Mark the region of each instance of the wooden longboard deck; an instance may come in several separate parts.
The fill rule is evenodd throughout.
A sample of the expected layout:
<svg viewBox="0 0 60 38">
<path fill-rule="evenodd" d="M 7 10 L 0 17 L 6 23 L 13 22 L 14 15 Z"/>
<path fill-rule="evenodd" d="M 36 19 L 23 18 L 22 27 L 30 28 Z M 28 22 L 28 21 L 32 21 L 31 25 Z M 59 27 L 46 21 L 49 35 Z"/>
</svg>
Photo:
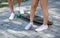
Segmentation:
<svg viewBox="0 0 60 38">
<path fill-rule="evenodd" d="M 40 23 L 38 22 L 42 23 L 43 21 L 43 19 L 41 17 L 37 16 L 35 16 L 34 19 L 34 21 Z M 30 20 L 30 15 L 28 14 L 23 14 L 25 15 L 20 15 L 23 17 Z"/>
<path fill-rule="evenodd" d="M 35 15 L 34 19 L 35 20 L 33 21 L 38 23 L 43 24 L 43 18 L 39 16 L 37 16 Z M 22 14 L 24 15 L 20 15 L 20 16 L 29 20 L 30 20 L 30 14 Z M 48 22 L 50 23 L 46 23 L 49 25 L 53 25 L 52 24 L 49 20 Z"/>
</svg>

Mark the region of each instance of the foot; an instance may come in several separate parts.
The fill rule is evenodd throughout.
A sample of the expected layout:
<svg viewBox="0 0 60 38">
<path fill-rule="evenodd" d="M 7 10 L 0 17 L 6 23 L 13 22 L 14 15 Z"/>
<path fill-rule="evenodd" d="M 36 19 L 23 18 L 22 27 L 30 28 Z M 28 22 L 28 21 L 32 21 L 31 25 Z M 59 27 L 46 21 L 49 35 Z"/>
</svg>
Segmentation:
<svg viewBox="0 0 60 38">
<path fill-rule="evenodd" d="M 32 27 L 33 23 L 29 23 L 25 28 L 25 30 L 28 30 Z"/>
<path fill-rule="evenodd" d="M 20 14 L 24 14 L 24 9 L 22 8 L 20 8 Z"/>
<path fill-rule="evenodd" d="M 41 31 L 48 29 L 48 25 L 42 25 L 38 28 L 34 30 L 38 32 Z"/>
<path fill-rule="evenodd" d="M 13 20 L 15 15 L 16 14 L 12 13 L 11 14 L 9 18 L 11 20 Z"/>
</svg>

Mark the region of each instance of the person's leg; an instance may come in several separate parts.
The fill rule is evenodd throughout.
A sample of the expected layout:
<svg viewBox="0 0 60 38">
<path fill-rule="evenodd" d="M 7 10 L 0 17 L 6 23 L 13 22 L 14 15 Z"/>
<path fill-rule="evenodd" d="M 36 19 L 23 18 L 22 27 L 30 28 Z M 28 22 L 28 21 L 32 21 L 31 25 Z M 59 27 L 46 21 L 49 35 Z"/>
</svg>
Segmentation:
<svg viewBox="0 0 60 38">
<path fill-rule="evenodd" d="M 9 6 L 11 10 L 12 13 L 14 13 L 13 2 L 13 0 L 8 0 Z"/>
<path fill-rule="evenodd" d="M 32 4 L 30 12 L 30 22 L 25 28 L 26 30 L 30 29 L 31 25 L 33 24 L 35 12 L 38 5 L 39 0 L 32 0 Z"/>
<path fill-rule="evenodd" d="M 17 0 L 18 6 L 20 9 L 21 1 L 21 0 Z"/>
<path fill-rule="evenodd" d="M 43 13 L 44 20 L 43 24 L 46 25 L 47 25 L 48 17 L 48 0 L 40 0 L 40 3 Z"/>
<path fill-rule="evenodd" d="M 40 0 L 40 4 L 42 9 L 43 15 L 43 20 L 44 18 L 43 25 L 36 29 L 36 31 L 41 31 L 48 28 L 47 22 L 48 20 L 48 0 Z"/>
<path fill-rule="evenodd" d="M 21 0 L 17 0 L 18 4 L 18 6 L 20 14 L 24 14 L 24 12 L 23 8 L 20 7 L 21 3 Z"/>
<path fill-rule="evenodd" d="M 11 14 L 9 18 L 11 21 L 13 19 L 15 15 L 14 12 L 13 1 L 14 0 L 8 0 L 9 5 L 11 12 Z"/>
<path fill-rule="evenodd" d="M 30 12 L 30 22 L 33 22 L 34 20 L 35 12 L 38 5 L 39 0 L 32 0 L 32 4 Z"/>
</svg>

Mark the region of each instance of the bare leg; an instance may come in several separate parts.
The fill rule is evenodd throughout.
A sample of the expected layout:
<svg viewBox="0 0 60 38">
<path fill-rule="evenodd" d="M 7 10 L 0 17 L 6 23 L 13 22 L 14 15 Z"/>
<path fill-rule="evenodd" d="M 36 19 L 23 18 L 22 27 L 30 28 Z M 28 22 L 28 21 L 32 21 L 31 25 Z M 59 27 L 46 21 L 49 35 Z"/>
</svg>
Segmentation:
<svg viewBox="0 0 60 38">
<path fill-rule="evenodd" d="M 38 5 L 39 0 L 32 0 L 32 4 L 30 12 L 30 22 L 33 22 L 36 9 Z"/>
<path fill-rule="evenodd" d="M 14 13 L 13 2 L 13 0 L 8 0 L 9 6 L 11 10 L 12 13 Z"/>
<path fill-rule="evenodd" d="M 21 0 L 17 0 L 18 4 L 18 8 L 19 6 L 20 8 Z"/>
<path fill-rule="evenodd" d="M 14 12 L 13 1 L 14 0 L 8 0 L 10 9 L 11 9 L 11 14 L 9 18 L 11 20 L 13 20 L 15 15 Z"/>
<path fill-rule="evenodd" d="M 47 23 L 48 19 L 48 9 L 47 4 L 48 6 L 48 0 L 40 0 L 40 3 L 42 10 L 44 18 L 43 16 L 44 21 L 43 19 L 43 25 L 42 25 L 36 29 L 35 30 L 35 31 L 39 31 L 37 32 L 42 31 L 48 29 Z"/>
<path fill-rule="evenodd" d="M 43 12 L 44 19 L 43 24 L 46 25 L 47 25 L 48 17 L 48 0 L 40 0 L 40 4 Z"/>
<path fill-rule="evenodd" d="M 29 30 L 33 24 L 34 17 L 36 9 L 38 5 L 39 0 L 32 0 L 32 4 L 30 12 L 30 22 L 25 28 L 25 30 Z"/>
</svg>

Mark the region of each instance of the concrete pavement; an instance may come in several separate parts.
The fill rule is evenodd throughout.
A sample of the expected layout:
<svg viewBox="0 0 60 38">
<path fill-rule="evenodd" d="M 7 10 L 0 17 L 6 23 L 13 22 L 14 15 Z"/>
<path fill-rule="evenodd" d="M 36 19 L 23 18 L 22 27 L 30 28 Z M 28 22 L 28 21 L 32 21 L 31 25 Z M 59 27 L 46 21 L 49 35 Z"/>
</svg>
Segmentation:
<svg viewBox="0 0 60 38">
<path fill-rule="evenodd" d="M 47 30 L 39 32 L 36 32 L 33 30 L 39 26 L 39 24 L 34 24 L 32 29 L 27 31 L 25 29 L 24 31 L 24 27 L 28 24 L 29 21 L 24 20 L 26 19 L 19 19 L 15 18 L 14 20 L 10 21 L 9 22 L 8 18 L 10 14 L 10 10 L 9 7 L 5 7 L 1 9 L 0 10 L 0 38 L 60 38 L 60 0 L 49 0 L 49 5 L 48 3 L 49 11 L 49 20 L 53 21 L 55 23 L 47 29 Z M 31 1 L 31 0 L 24 3 L 21 4 L 21 6 L 23 9 L 24 7 L 26 11 L 29 11 L 30 10 L 31 2 Z M 36 12 L 36 16 L 38 14 L 40 16 L 42 16 L 42 14 L 41 10 L 40 5 L 39 5 Z M 15 5 L 15 8 L 17 8 L 17 5 Z M 17 12 L 15 9 L 15 14 Z"/>
</svg>

